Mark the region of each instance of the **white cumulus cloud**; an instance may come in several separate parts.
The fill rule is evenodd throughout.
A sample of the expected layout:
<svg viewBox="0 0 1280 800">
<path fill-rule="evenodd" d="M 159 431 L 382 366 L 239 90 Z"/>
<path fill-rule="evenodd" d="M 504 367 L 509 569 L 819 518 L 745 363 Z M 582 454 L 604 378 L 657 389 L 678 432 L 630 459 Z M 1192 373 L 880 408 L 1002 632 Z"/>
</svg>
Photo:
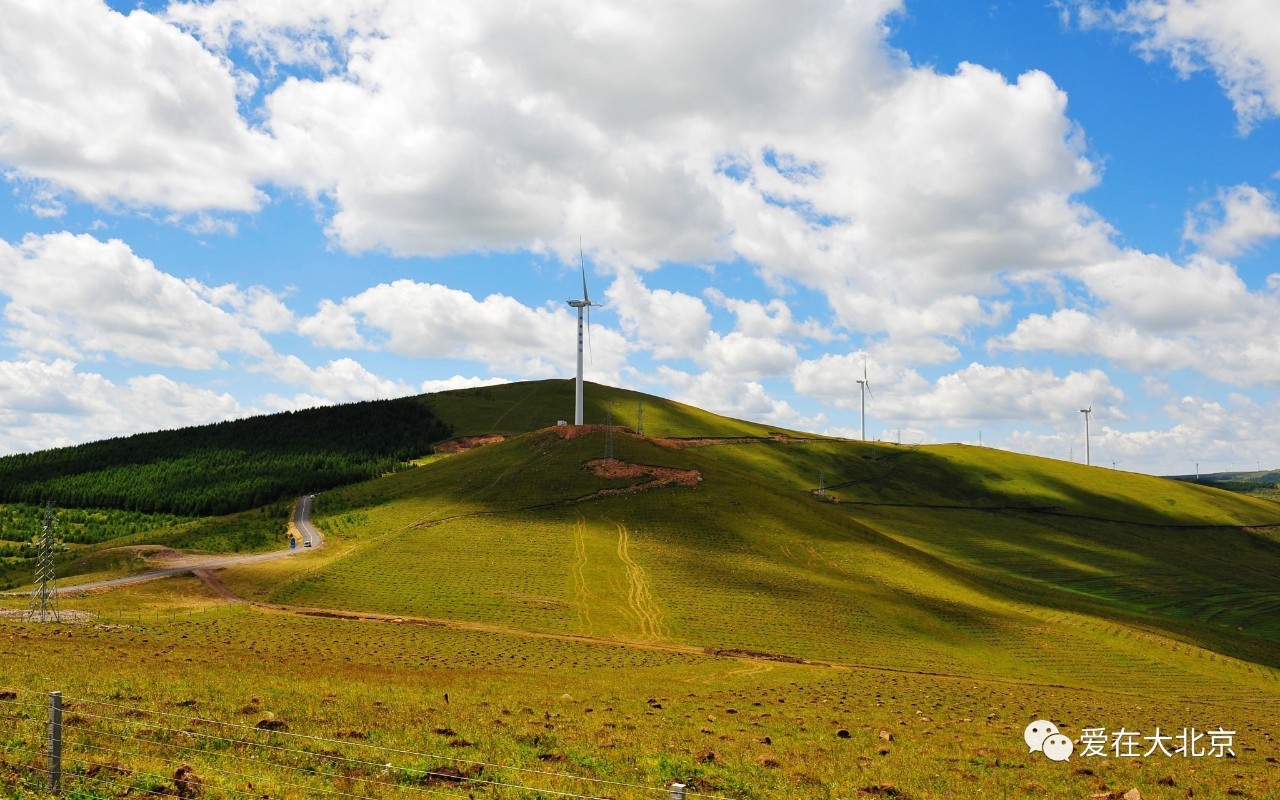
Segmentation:
<svg viewBox="0 0 1280 800">
<path fill-rule="evenodd" d="M 1247 184 L 1241 184 L 1218 192 L 1214 201 L 1200 204 L 1193 213 L 1188 213 L 1183 237 L 1194 244 L 1206 255 L 1228 258 L 1247 251 L 1255 245 L 1280 235 L 1280 211 L 1273 196 Z"/>
<path fill-rule="evenodd" d="M 32 359 L 16 361 L 0 361 L 0 453 L 24 452 L 69 445 L 140 432 L 208 423 L 249 415 L 256 410 L 243 406 L 232 395 L 177 382 L 160 374 L 138 376 L 116 383 L 97 373 L 80 371 L 73 362 L 61 358 L 48 362 Z"/>
<path fill-rule="evenodd" d="M 321 345 L 378 349 L 416 358 L 456 358 L 481 362 L 494 371 L 530 377 L 569 376 L 576 370 L 576 313 L 559 306 L 531 308 L 504 294 L 491 294 L 480 300 L 468 293 L 439 284 L 421 283 L 406 279 L 378 285 L 339 302 L 325 301 L 316 315 L 300 320 L 299 329 Z M 615 381 L 626 360 L 629 344 L 618 332 L 597 323 L 592 326 L 589 359 L 584 368 L 589 379 Z"/>
<path fill-rule="evenodd" d="M 0 162 L 11 166 L 16 175 L 45 185 L 40 197 L 65 190 L 90 202 L 109 207 L 120 203 L 190 212 L 211 209 L 250 211 L 260 207 L 266 196 L 257 184 L 269 177 L 275 146 L 266 134 L 249 126 L 239 114 L 236 82 L 225 61 L 167 22 L 139 8 L 126 16 L 110 9 L 100 0 L 67 0 L 53 4 L 39 0 L 10 0 L 5 3 L 0 34 Z M 46 202 L 41 208 L 58 208 Z"/>
<path fill-rule="evenodd" d="M 288 324 L 289 312 L 266 289 L 254 288 L 244 293 L 232 286 L 210 287 L 163 272 L 120 240 L 101 241 L 87 234 L 60 233 L 28 236 L 15 245 L 0 239 L 0 295 L 9 298 L 3 309 L 9 343 L 24 352 L 60 356 L 76 360 L 112 355 L 134 362 L 208 370 L 219 365 L 225 352 L 239 352 L 262 358 L 272 351 L 258 330 L 280 330 Z"/>
<path fill-rule="evenodd" d="M 1088 24 L 1103 24 L 1136 35 L 1138 50 L 1149 58 L 1163 56 L 1184 76 L 1202 69 L 1212 70 L 1233 105 L 1241 130 L 1246 132 L 1262 121 L 1280 115 L 1280 7 L 1265 0 L 1130 0 L 1121 9 L 1114 11 L 1085 6 L 1081 17 Z"/>
</svg>

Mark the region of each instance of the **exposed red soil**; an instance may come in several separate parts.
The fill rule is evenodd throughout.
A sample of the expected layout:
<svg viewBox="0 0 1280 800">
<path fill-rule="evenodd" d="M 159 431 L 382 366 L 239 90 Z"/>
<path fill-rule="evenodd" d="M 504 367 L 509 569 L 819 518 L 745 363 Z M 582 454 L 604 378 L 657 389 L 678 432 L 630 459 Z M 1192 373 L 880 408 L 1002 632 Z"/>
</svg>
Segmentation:
<svg viewBox="0 0 1280 800">
<path fill-rule="evenodd" d="M 558 425 L 548 429 L 563 439 L 569 440 L 596 433 L 605 433 L 611 426 L 601 425 Z M 613 426 L 613 431 L 618 434 L 636 435 L 631 430 L 617 426 Z"/>
<path fill-rule="evenodd" d="M 441 442 L 435 445 L 433 449 L 435 453 L 452 454 L 503 441 L 505 436 L 498 434 L 488 434 L 484 435 L 463 436 Z"/>
<path fill-rule="evenodd" d="M 811 663 L 804 659 L 794 656 L 741 649 L 719 649 L 711 647 L 707 647 L 702 651 L 709 655 L 728 657 L 742 658 L 798 664 L 806 664 Z"/>
<path fill-rule="evenodd" d="M 588 497 L 593 498 L 621 494 L 627 494 L 672 486 L 696 486 L 703 478 L 698 470 L 687 470 L 651 465 L 636 464 L 617 460 L 595 459 L 583 463 L 583 468 L 602 478 L 612 478 L 633 479 L 640 481 L 629 486 L 601 489 Z"/>
</svg>

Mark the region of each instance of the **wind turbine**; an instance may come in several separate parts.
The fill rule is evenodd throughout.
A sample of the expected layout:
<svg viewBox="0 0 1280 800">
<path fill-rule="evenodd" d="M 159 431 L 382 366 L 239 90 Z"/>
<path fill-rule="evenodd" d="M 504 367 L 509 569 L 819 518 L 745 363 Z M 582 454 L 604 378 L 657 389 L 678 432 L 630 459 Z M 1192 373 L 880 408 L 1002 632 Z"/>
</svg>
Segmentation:
<svg viewBox="0 0 1280 800">
<path fill-rule="evenodd" d="M 1081 409 L 1081 413 L 1085 415 L 1085 423 L 1086 437 L 1085 441 L 1086 445 L 1086 465 L 1091 465 L 1090 454 L 1090 416 L 1092 412 L 1092 403 L 1085 409 Z"/>
<path fill-rule="evenodd" d="M 574 425 L 583 425 L 583 389 L 584 385 L 583 372 L 583 331 L 584 309 L 586 310 L 588 338 L 590 334 L 590 309 L 593 305 L 599 308 L 600 304 L 592 302 L 589 298 L 585 273 L 585 262 L 580 244 L 580 267 L 582 276 L 583 296 L 581 300 L 566 300 L 569 305 L 577 309 L 577 367 L 575 391 L 575 402 Z"/>
<path fill-rule="evenodd" d="M 860 385 L 861 403 L 861 437 L 862 441 L 866 441 L 865 428 L 865 404 L 866 396 L 870 394 L 869 381 L 867 377 L 867 365 L 864 357 L 864 378 L 856 381 Z"/>
</svg>

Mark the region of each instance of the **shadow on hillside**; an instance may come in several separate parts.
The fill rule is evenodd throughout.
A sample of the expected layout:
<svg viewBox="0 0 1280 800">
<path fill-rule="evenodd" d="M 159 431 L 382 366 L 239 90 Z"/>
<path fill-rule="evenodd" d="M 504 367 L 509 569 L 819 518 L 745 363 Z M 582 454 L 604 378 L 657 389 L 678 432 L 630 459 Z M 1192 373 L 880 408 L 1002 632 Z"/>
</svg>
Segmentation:
<svg viewBox="0 0 1280 800">
<path fill-rule="evenodd" d="M 1051 462 L 1043 469 L 1009 473 L 992 466 L 963 462 L 929 451 L 913 450 L 886 464 L 883 474 L 871 479 L 847 482 L 844 494 L 849 502 L 877 502 L 910 505 L 990 509 L 1012 509 L 1097 520 L 1107 520 L 1169 528 L 1195 528 L 1222 527 L 1236 516 L 1231 506 L 1238 502 L 1236 497 L 1226 496 L 1212 504 L 1220 513 L 1213 520 L 1178 502 L 1180 494 L 1190 500 L 1196 488 L 1170 482 L 1167 493 L 1154 488 L 1151 497 L 1139 498 L 1092 488 L 1070 478 L 1072 471 L 1095 485 L 1101 472 L 1087 473 L 1088 467 Z M 1280 505 L 1272 520 L 1259 521 L 1263 524 L 1280 524 Z M 1127 473 L 1117 473 L 1115 481 L 1125 481 Z"/>
</svg>

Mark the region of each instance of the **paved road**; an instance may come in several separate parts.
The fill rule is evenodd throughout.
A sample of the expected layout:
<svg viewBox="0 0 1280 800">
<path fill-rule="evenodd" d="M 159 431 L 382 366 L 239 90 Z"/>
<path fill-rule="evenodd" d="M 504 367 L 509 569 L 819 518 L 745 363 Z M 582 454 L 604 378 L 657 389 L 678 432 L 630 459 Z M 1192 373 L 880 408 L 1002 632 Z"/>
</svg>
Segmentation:
<svg viewBox="0 0 1280 800">
<path fill-rule="evenodd" d="M 293 556 L 323 546 L 323 537 L 310 521 L 314 494 L 298 498 L 293 521 L 301 537 L 297 549 L 285 549 L 267 553 L 227 557 L 179 567 L 168 568 L 110 580 L 74 585 L 59 584 L 58 592 L 65 593 L 117 587 L 200 570 L 211 570 L 229 566 L 250 564 L 277 558 Z"/>
</svg>

